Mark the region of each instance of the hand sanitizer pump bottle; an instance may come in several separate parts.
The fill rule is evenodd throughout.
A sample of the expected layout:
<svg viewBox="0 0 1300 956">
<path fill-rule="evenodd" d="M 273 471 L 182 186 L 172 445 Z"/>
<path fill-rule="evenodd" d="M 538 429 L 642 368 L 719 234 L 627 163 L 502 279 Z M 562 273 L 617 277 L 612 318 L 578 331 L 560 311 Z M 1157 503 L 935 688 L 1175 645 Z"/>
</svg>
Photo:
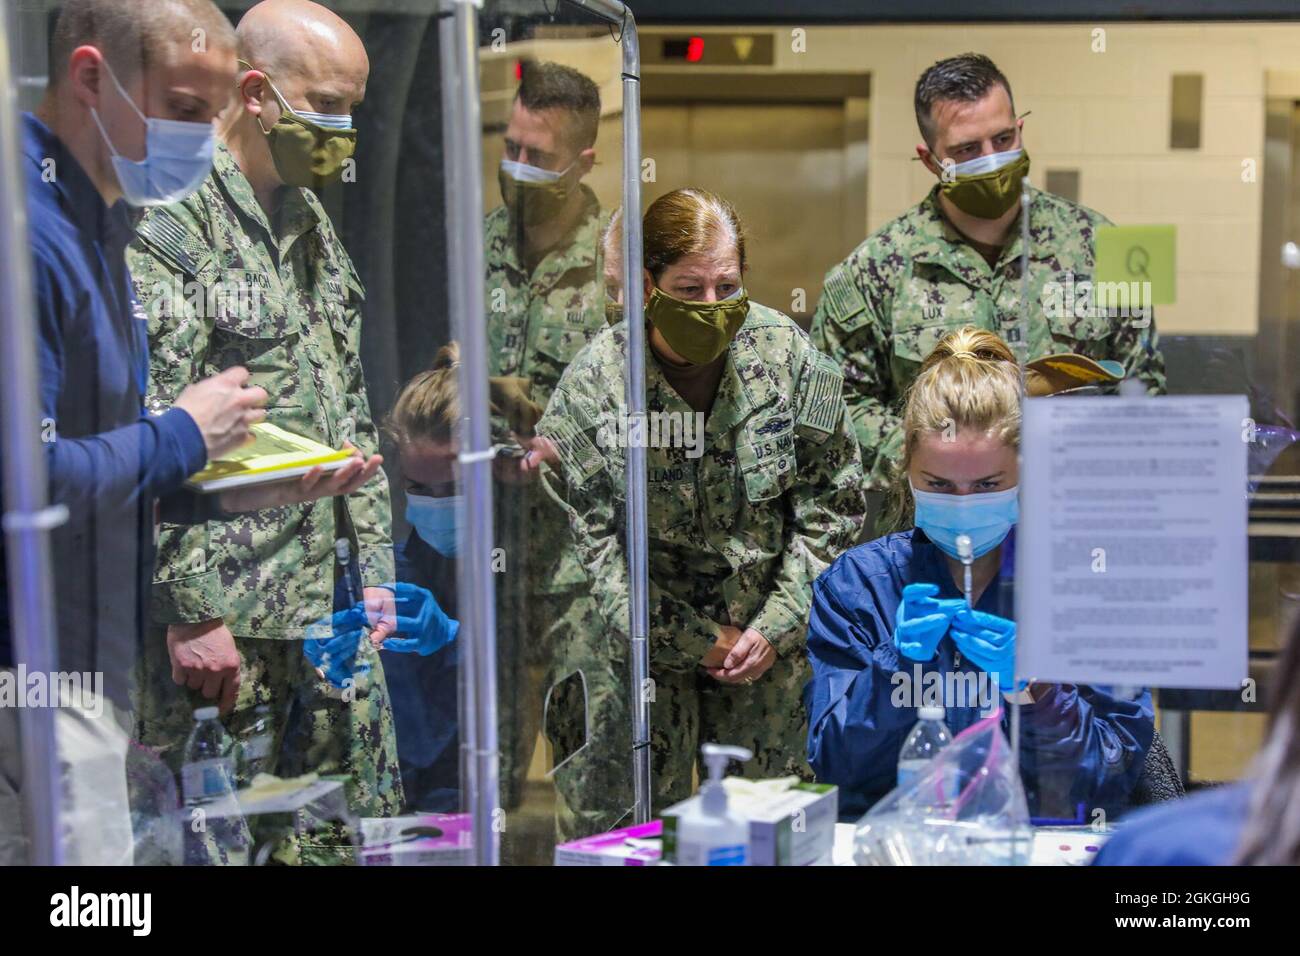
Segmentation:
<svg viewBox="0 0 1300 956">
<path fill-rule="evenodd" d="M 742 817 L 729 813 L 727 793 L 723 785 L 723 777 L 729 760 L 747 761 L 753 757 L 750 750 L 739 747 L 705 744 L 701 749 L 709 777 L 701 788 L 700 797 L 681 815 L 678 825 L 678 848 L 677 857 L 679 865 L 706 866 L 744 866 L 749 864 L 749 823 Z"/>
</svg>

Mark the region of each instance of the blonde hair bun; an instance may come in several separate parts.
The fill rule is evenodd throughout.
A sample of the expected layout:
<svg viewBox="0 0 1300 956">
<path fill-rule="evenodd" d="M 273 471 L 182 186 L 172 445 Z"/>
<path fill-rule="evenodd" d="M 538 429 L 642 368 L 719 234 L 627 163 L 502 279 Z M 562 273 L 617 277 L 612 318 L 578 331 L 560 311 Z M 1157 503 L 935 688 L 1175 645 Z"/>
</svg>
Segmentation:
<svg viewBox="0 0 1300 956">
<path fill-rule="evenodd" d="M 903 443 L 901 459 L 895 464 L 894 479 L 885 515 L 885 525 L 893 531 L 912 527 L 913 502 L 908 478 L 911 456 L 925 434 L 973 431 L 994 436 L 1014 447 L 1020 446 L 1021 391 L 1019 367 L 1009 346 L 995 333 L 972 325 L 947 333 L 924 361 L 908 392 L 902 415 Z"/>
</svg>

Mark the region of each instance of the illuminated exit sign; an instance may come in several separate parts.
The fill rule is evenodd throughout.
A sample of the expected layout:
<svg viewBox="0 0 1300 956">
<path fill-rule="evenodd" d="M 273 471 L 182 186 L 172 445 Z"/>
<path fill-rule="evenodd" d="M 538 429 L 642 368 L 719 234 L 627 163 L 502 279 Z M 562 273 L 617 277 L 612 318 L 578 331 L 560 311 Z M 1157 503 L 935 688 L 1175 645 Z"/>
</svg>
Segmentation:
<svg viewBox="0 0 1300 956">
<path fill-rule="evenodd" d="M 740 66 L 772 66 L 774 62 L 774 36 L 769 33 L 709 33 L 705 34 L 668 34 L 643 39 L 644 62 L 663 65 Z"/>
</svg>

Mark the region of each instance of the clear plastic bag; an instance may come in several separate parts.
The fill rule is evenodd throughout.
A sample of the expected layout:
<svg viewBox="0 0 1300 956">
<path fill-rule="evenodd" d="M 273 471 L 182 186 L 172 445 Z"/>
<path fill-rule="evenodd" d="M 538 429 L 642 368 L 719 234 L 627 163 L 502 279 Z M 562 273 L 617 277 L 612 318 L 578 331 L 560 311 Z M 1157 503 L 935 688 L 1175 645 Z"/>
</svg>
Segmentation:
<svg viewBox="0 0 1300 956">
<path fill-rule="evenodd" d="M 961 732 L 911 784 L 891 791 L 866 813 L 856 826 L 854 858 L 858 865 L 1018 865 L 1027 863 L 1033 841 L 1026 799 L 1009 744 L 1001 729 L 1001 710 Z"/>
</svg>

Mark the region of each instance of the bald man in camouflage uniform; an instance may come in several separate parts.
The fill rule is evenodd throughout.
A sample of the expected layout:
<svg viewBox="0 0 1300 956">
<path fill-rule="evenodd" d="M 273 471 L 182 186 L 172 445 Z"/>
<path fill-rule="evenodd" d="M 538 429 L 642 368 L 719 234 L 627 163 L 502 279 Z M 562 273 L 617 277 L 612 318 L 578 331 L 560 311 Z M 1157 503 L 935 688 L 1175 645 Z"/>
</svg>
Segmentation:
<svg viewBox="0 0 1300 956">
<path fill-rule="evenodd" d="M 569 363 L 605 323 L 600 239 L 607 219 L 591 189 L 580 181 L 593 165 L 601 102 L 596 84 L 577 71 L 554 63 L 527 65 L 505 134 L 505 160 L 499 177 L 504 203 L 486 216 L 485 231 L 488 358 L 491 375 L 527 378 L 533 401 L 544 407 Z M 498 486 L 498 543 L 506 553 L 506 570 L 497 576 L 500 785 L 503 808 L 518 806 L 544 709 L 557 760 L 581 746 L 597 714 L 600 722 L 618 722 L 608 702 L 614 687 L 626 698 L 626 679 L 610 673 L 611 662 L 594 659 L 589 647 L 601 630 L 587 575 L 572 547 L 564 514 L 541 490 L 534 471 L 520 470 L 515 485 Z M 630 745 L 621 755 L 598 758 L 590 749 L 556 774 L 559 837 L 568 839 L 609 829 L 630 810 Z M 552 686 L 571 678 L 547 705 Z M 586 681 L 586 701 L 574 687 L 574 681 Z M 554 179 L 530 187 L 529 180 Z"/>
<path fill-rule="evenodd" d="M 178 634 L 214 622 L 229 630 L 239 654 L 239 686 L 226 726 L 238 745 L 250 742 L 258 729 L 258 705 L 270 706 L 270 772 L 285 778 L 311 772 L 344 778 L 350 809 L 363 817 L 399 814 L 403 800 L 391 709 L 380 661 L 367 640 L 359 641 L 356 683 L 341 689 L 323 679 L 304 654 L 304 640 L 326 632 L 340 592 L 335 540 L 350 542 L 354 588 L 378 601 L 394 578 L 389 489 L 382 474 L 351 495 L 193 528 L 162 527 L 151 618 L 160 629 L 147 643 L 139 735 L 178 767 L 195 706 L 213 703 L 194 689 L 176 688 L 167 649 Z M 230 365 L 243 365 L 270 396 L 266 419 L 279 427 L 336 448 L 349 441 L 368 456 L 378 448 L 360 358 L 363 286 L 316 194 L 281 180 L 247 102 L 276 103 L 265 73 L 247 69 L 239 76 L 245 111 L 216 153 L 213 173 L 193 196 L 178 204 L 152 209 L 142 219 L 129 254 L 129 267 L 150 322 L 151 402 L 166 406 L 187 383 Z M 305 56 L 300 76 L 278 71 L 271 80 L 294 109 L 309 109 L 308 90 L 317 82 L 310 63 L 358 78 L 361 90 L 368 67 L 360 41 L 341 20 L 316 5 L 270 1 L 252 9 L 239 26 L 242 57 L 256 66 L 275 57 L 247 43 L 246 30 L 255 23 L 278 27 L 269 35 L 294 36 L 282 17 L 337 33 L 341 52 L 324 61 Z M 304 819 L 305 832 L 278 845 L 280 862 L 333 863 L 352 859 L 351 836 L 341 825 Z"/>
<path fill-rule="evenodd" d="M 835 359 L 845 375 L 845 396 L 873 489 L 886 490 L 901 447 L 901 401 L 924 360 L 946 333 L 969 324 L 988 329 L 1013 343 L 1021 318 L 1021 227 L 1018 202 L 994 220 L 965 213 L 944 194 L 945 169 L 984 155 L 1021 148 L 1021 121 L 1015 118 L 1009 84 L 988 58 L 970 53 L 934 64 L 918 81 L 916 111 L 925 142 L 917 153 L 942 180 L 921 203 L 875 232 L 846 259 L 828 272 L 810 331 L 817 347 Z M 1164 364 L 1149 303 L 1144 315 L 1070 305 L 1063 290 L 1093 281 L 1096 230 L 1110 222 L 1090 208 L 1030 187 L 1028 360 L 1064 351 L 1120 362 L 1154 394 L 1165 390 Z"/>
<path fill-rule="evenodd" d="M 651 725 L 656 809 L 689 796 L 701 743 L 713 741 L 750 747 L 755 756 L 742 770 L 749 778 L 810 774 L 806 762 L 806 718 L 800 694 L 810 674 L 804 644 L 812 581 L 859 533 L 865 510 L 859 454 L 844 406 L 839 368 L 812 347 L 805 333 L 782 313 L 752 302 L 743 325 L 732 341 L 698 458 L 681 442 L 663 441 L 647 449 L 650 610 Z M 560 471 L 543 470 L 549 489 L 564 503 L 601 606 L 606 642 L 624 648 L 628 641 L 628 582 L 624 541 L 625 452 L 610 432 L 622 415 L 626 322 L 603 331 L 567 371 L 537 429 L 556 446 Z M 777 652 L 776 663 L 753 683 L 722 683 L 699 666 L 722 633 L 720 624 L 757 630 Z M 651 415 L 694 415 L 653 360 L 646 360 L 647 409 Z"/>
</svg>

